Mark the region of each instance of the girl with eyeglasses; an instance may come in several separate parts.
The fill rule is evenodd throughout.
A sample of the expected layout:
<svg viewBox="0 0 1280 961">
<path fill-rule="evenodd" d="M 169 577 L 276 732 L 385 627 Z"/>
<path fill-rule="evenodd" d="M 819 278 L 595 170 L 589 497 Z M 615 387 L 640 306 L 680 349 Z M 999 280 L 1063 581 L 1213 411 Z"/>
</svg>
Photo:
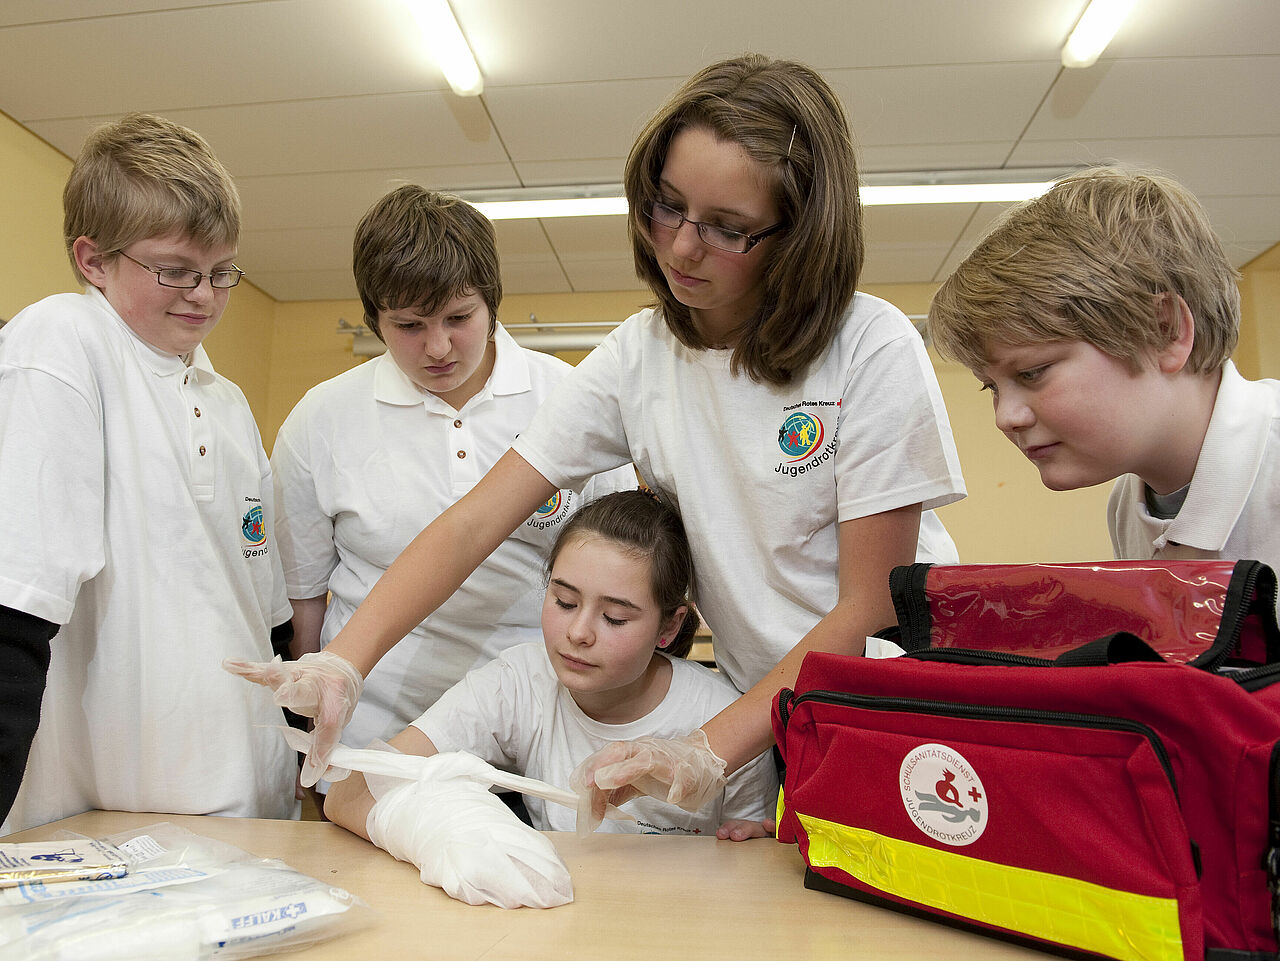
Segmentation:
<svg viewBox="0 0 1280 961">
<path fill-rule="evenodd" d="M 809 649 L 862 654 L 865 636 L 895 621 L 886 581 L 892 567 L 918 560 L 955 561 L 954 545 L 931 510 L 964 496 L 959 464 L 936 378 L 921 339 L 900 310 L 855 290 L 864 253 L 856 160 L 844 111 L 828 83 L 804 65 L 747 55 L 714 64 L 691 78 L 646 125 L 627 160 L 624 180 L 631 211 L 628 226 L 638 272 L 658 300 L 623 323 L 564 380 L 507 453 L 469 495 L 418 535 L 322 656 L 290 665 L 240 669 L 277 688 L 277 699 L 319 715 L 325 743 L 333 743 L 359 693 L 359 679 L 412 626 L 443 601 L 508 533 L 556 490 L 628 461 L 682 513 L 698 574 L 694 600 L 714 635 L 716 663 L 744 696 L 686 738 L 620 742 L 586 764 L 582 774 L 596 812 L 643 792 L 695 809 L 720 789 L 725 771 L 734 772 L 771 746 L 770 705 L 776 690 L 791 683 Z M 306 773 L 322 770 L 323 744 Z"/>
</svg>

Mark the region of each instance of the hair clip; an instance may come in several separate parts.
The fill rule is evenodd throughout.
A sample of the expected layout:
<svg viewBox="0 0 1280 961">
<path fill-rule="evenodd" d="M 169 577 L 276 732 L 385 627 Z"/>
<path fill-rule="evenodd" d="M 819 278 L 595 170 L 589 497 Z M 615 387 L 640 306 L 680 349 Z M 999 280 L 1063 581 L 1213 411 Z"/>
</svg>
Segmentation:
<svg viewBox="0 0 1280 961">
<path fill-rule="evenodd" d="M 797 130 L 797 125 L 793 125 L 793 128 L 786 152 L 786 157 L 783 159 L 790 160 L 791 152 Z"/>
</svg>

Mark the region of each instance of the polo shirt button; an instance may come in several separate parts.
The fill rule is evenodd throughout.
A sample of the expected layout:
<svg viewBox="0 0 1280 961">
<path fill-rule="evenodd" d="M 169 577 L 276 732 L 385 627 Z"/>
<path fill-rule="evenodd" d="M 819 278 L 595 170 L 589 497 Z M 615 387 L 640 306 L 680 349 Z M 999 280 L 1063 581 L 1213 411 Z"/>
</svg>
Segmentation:
<svg viewBox="0 0 1280 961">
<path fill-rule="evenodd" d="M 201 413 L 200 409 L 197 407 L 195 408 L 194 409 L 194 416 L 198 418 L 201 417 Z"/>
<path fill-rule="evenodd" d="M 462 422 L 460 419 L 456 419 L 453 423 L 454 428 L 459 428 L 462 426 Z"/>
<path fill-rule="evenodd" d="M 199 453 L 202 457 L 206 455 L 206 447 L 202 444 L 199 448 Z"/>
<path fill-rule="evenodd" d="M 465 459 L 467 455 L 465 451 L 459 450 L 457 453 L 457 457 L 460 459 Z"/>
</svg>

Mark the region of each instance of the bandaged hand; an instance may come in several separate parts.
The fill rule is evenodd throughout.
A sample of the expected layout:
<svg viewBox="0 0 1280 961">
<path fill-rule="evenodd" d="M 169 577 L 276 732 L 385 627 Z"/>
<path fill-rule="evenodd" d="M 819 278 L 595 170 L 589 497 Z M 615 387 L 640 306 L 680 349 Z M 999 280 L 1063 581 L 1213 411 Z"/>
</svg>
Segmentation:
<svg viewBox="0 0 1280 961">
<path fill-rule="evenodd" d="M 250 662 L 238 659 L 227 659 L 222 663 L 225 670 L 272 689 L 275 704 L 315 719 L 311 751 L 305 757 L 300 774 L 300 782 L 305 788 L 314 785 L 326 771 L 331 753 L 353 713 L 362 691 L 364 680 L 359 671 L 346 659 L 326 651 L 306 653 L 296 661 L 283 662 L 279 657 L 269 662 Z M 344 773 L 335 769 L 327 775 L 329 780 L 338 780 Z"/>
<path fill-rule="evenodd" d="M 711 750 L 705 733 L 699 729 L 679 738 L 642 737 L 631 741 L 611 743 L 580 763 L 571 777 L 570 785 L 579 795 L 578 834 L 591 833 L 601 824 L 607 804 L 618 806 L 642 794 L 674 804 L 691 813 L 699 810 L 724 789 L 726 763 Z"/>
<path fill-rule="evenodd" d="M 519 820 L 484 784 L 492 769 L 482 760 L 457 751 L 411 760 L 421 766 L 416 780 L 408 781 L 366 774 L 366 780 L 376 800 L 366 820 L 366 832 L 373 843 L 399 859 L 418 866 L 422 882 L 442 888 L 450 897 L 471 904 L 491 903 L 504 908 L 529 907 L 553 907 L 574 900 L 569 872 L 548 838 Z"/>
</svg>

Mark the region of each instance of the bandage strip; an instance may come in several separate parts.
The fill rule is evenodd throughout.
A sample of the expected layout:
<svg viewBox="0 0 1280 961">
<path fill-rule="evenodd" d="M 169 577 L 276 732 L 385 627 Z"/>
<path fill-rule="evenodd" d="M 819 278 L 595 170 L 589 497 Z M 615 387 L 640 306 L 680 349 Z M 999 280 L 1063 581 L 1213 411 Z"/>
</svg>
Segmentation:
<svg viewBox="0 0 1280 961">
<path fill-rule="evenodd" d="M 388 776 L 415 781 L 424 758 L 390 751 L 351 748 L 339 743 L 329 757 L 332 766 L 362 773 Z M 502 771 L 477 758 L 479 771 L 471 779 L 483 784 L 517 792 L 577 810 L 579 803 L 578 795 L 570 790 L 559 788 L 540 780 Z M 307 753 L 311 747 L 311 735 L 295 729 L 282 727 L 281 731 L 289 744 L 296 751 Z M 605 816 L 615 820 L 635 821 L 634 817 L 610 805 Z"/>
</svg>

